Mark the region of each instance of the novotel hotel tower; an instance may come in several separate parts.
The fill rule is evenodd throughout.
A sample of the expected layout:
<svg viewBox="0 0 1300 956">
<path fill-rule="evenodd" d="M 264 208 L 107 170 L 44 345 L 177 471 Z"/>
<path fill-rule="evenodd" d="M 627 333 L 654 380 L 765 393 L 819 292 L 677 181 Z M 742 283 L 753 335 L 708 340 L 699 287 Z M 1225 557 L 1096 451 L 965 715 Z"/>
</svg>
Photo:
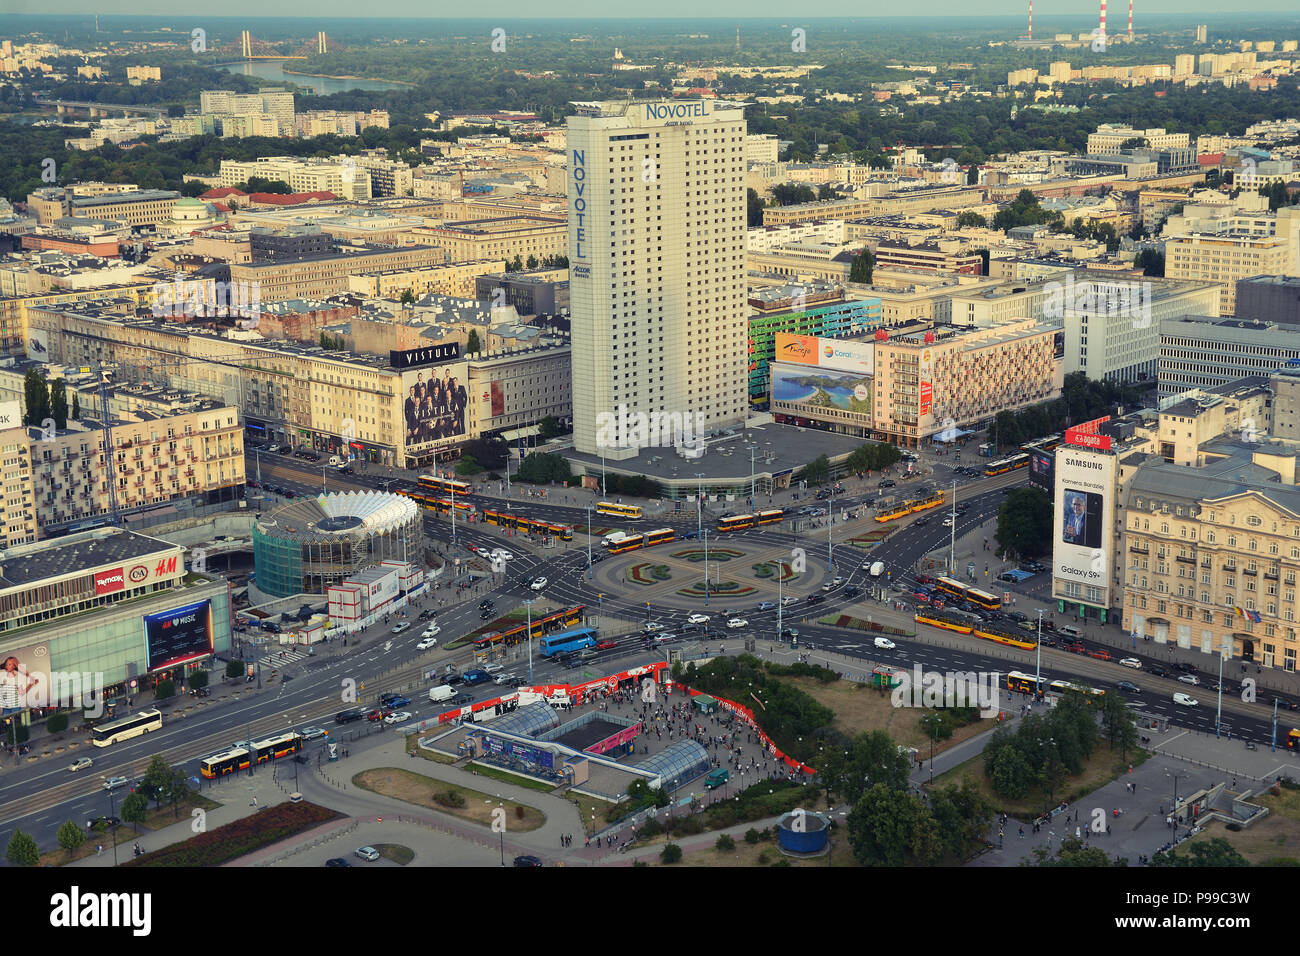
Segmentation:
<svg viewBox="0 0 1300 956">
<path fill-rule="evenodd" d="M 606 423 L 624 405 L 629 413 L 692 423 L 696 436 L 743 422 L 747 411 L 747 310 L 745 280 L 746 197 L 745 124 L 742 105 L 706 101 L 576 103 L 567 125 L 568 241 L 572 327 L 574 435 L 576 451 L 616 459 L 634 458 L 639 449 L 620 435 L 612 442 Z M 662 431 L 653 442 L 664 444 Z"/>
</svg>

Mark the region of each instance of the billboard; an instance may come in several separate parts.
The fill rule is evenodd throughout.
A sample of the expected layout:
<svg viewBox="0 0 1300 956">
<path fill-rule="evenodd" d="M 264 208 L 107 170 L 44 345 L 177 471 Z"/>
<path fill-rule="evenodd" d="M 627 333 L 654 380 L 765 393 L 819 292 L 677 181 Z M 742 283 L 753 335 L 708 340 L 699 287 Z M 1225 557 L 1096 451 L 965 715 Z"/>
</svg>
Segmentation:
<svg viewBox="0 0 1300 956">
<path fill-rule="evenodd" d="M 873 375 L 843 371 L 773 363 L 772 368 L 772 400 L 803 406 L 800 411 L 812 416 L 820 410 L 834 409 L 870 416 L 873 408 Z"/>
<path fill-rule="evenodd" d="M 22 426 L 22 416 L 20 403 L 16 401 L 9 402 L 0 402 L 0 430 L 10 428 Z"/>
<path fill-rule="evenodd" d="M 1029 469 L 1029 481 L 1031 485 L 1045 492 L 1050 496 L 1054 494 L 1054 470 L 1055 460 L 1053 452 L 1032 451 L 1028 453 L 1030 458 Z"/>
<path fill-rule="evenodd" d="M 3 668 L 0 672 L 0 715 L 7 716 L 29 709 L 33 706 L 45 706 L 49 700 L 51 675 L 49 647 L 48 642 L 39 642 L 14 648 L 3 654 Z"/>
<path fill-rule="evenodd" d="M 94 587 L 96 596 L 117 592 L 125 589 L 125 575 L 123 566 L 94 573 Z"/>
<path fill-rule="evenodd" d="M 390 364 L 397 369 L 454 361 L 460 357 L 460 347 L 459 343 L 454 342 L 408 350 L 390 350 Z"/>
<path fill-rule="evenodd" d="M 147 659 L 149 672 L 167 669 L 212 654 L 213 648 L 212 601 L 208 599 L 200 602 L 144 617 Z"/>
<path fill-rule="evenodd" d="M 49 332 L 43 329 L 29 328 L 28 334 L 27 353 L 28 358 L 36 361 L 47 362 L 51 360 L 49 345 Z"/>
<path fill-rule="evenodd" d="M 444 365 L 403 372 L 402 381 L 405 446 L 407 453 L 430 451 L 439 446 L 452 444 L 466 435 L 465 421 L 467 398 L 468 362 L 458 362 Z"/>
<path fill-rule="evenodd" d="M 1112 564 L 1116 459 L 1112 455 L 1063 446 L 1057 450 L 1055 463 L 1054 520 L 1054 577 L 1101 589 L 1103 594 L 1095 594 L 1086 602 L 1105 606 L 1105 590 L 1109 585 Z"/>
<path fill-rule="evenodd" d="M 931 413 L 933 405 L 933 349 L 925 348 L 922 353 L 919 362 L 918 378 L 919 384 L 919 407 L 918 412 L 920 416 L 926 416 Z"/>
<path fill-rule="evenodd" d="M 1105 416 L 1067 429 L 1065 433 L 1065 442 L 1073 445 L 1106 450 L 1111 448 L 1111 437 L 1099 434 L 1098 428 L 1101 424 L 1110 420 L 1110 416 Z"/>
<path fill-rule="evenodd" d="M 820 368 L 855 372 L 870 375 L 874 375 L 874 342 L 827 338 L 787 333 L 775 333 L 774 359 L 777 361 L 816 366 Z"/>
<path fill-rule="evenodd" d="M 491 399 L 491 417 L 498 417 L 505 414 L 504 392 L 502 383 L 494 381 L 490 383 Z"/>
</svg>

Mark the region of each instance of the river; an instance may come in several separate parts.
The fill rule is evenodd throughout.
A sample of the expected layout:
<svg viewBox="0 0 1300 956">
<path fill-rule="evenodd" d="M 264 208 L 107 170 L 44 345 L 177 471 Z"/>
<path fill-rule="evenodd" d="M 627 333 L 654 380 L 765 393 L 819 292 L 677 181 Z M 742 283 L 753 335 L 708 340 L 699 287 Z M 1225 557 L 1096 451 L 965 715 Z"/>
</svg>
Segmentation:
<svg viewBox="0 0 1300 956">
<path fill-rule="evenodd" d="M 262 60 L 222 66 L 223 70 L 270 81 L 291 82 L 311 89 L 320 96 L 350 90 L 397 90 L 409 88 L 399 84 L 367 79 L 343 79 L 297 74 L 285 72 L 284 65 L 295 61 Z"/>
</svg>

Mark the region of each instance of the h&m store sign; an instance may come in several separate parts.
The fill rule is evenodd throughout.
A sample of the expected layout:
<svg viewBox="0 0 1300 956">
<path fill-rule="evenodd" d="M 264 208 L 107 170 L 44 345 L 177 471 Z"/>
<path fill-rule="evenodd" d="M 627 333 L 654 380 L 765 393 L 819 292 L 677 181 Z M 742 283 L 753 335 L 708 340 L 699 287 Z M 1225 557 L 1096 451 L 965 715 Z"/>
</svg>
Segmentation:
<svg viewBox="0 0 1300 956">
<path fill-rule="evenodd" d="M 128 587 L 135 587 L 148 582 L 151 578 L 174 577 L 180 571 L 184 570 L 177 557 L 173 555 L 162 559 L 133 565 L 125 565 L 97 571 L 93 574 L 94 588 L 96 596 L 122 591 Z"/>
</svg>

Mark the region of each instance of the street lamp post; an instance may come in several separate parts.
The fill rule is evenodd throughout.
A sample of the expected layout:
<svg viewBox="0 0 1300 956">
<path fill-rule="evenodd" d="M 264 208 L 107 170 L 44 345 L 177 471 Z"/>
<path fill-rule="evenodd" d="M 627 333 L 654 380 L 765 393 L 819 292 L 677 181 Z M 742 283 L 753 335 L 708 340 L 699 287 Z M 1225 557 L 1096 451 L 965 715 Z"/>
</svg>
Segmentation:
<svg viewBox="0 0 1300 956">
<path fill-rule="evenodd" d="M 115 813 L 115 806 L 114 791 L 110 788 L 108 792 L 110 799 L 110 822 Z M 113 843 L 114 865 L 116 868 L 118 865 L 117 848 L 117 842 L 115 833 L 112 842 Z"/>
<path fill-rule="evenodd" d="M 533 678 L 532 651 L 531 652 L 533 640 L 531 629 L 531 607 L 535 602 L 536 599 L 526 598 L 520 602 L 526 607 L 527 623 L 527 629 L 526 631 L 528 651 L 529 681 L 531 686 Z"/>
<path fill-rule="evenodd" d="M 956 481 L 954 480 L 952 484 L 952 505 L 950 513 L 950 540 L 949 573 L 956 578 L 955 561 L 955 532 L 957 520 L 956 507 Z"/>
<path fill-rule="evenodd" d="M 1038 701 L 1041 690 L 1041 631 L 1043 608 L 1038 608 L 1037 615 L 1036 668 L 1035 676 L 1034 699 Z"/>
<path fill-rule="evenodd" d="M 702 532 L 704 548 L 704 577 L 705 599 L 705 606 L 707 607 L 709 603 L 710 586 L 708 568 L 707 535 L 707 529 Z"/>
<path fill-rule="evenodd" d="M 702 489 L 702 481 L 703 473 L 696 473 L 697 481 L 697 538 L 702 536 L 702 504 L 703 500 Z"/>
<path fill-rule="evenodd" d="M 591 515 L 592 509 L 590 503 L 586 508 L 588 520 L 588 533 L 587 552 L 588 562 L 587 573 L 588 581 L 592 579 L 593 572 L 592 555 L 592 538 Z"/>
<path fill-rule="evenodd" d="M 828 510 L 828 520 L 827 524 L 828 532 L 828 572 L 832 574 L 834 570 L 833 561 L 833 535 L 832 537 L 834 518 L 834 484 L 832 483 L 830 490 L 830 496 Z"/>
<path fill-rule="evenodd" d="M 1223 666 L 1224 656 L 1228 650 L 1227 643 L 1221 648 L 1219 658 L 1219 674 L 1217 698 L 1216 725 L 1216 737 L 1221 737 L 1222 721 L 1223 677 Z"/>
</svg>

